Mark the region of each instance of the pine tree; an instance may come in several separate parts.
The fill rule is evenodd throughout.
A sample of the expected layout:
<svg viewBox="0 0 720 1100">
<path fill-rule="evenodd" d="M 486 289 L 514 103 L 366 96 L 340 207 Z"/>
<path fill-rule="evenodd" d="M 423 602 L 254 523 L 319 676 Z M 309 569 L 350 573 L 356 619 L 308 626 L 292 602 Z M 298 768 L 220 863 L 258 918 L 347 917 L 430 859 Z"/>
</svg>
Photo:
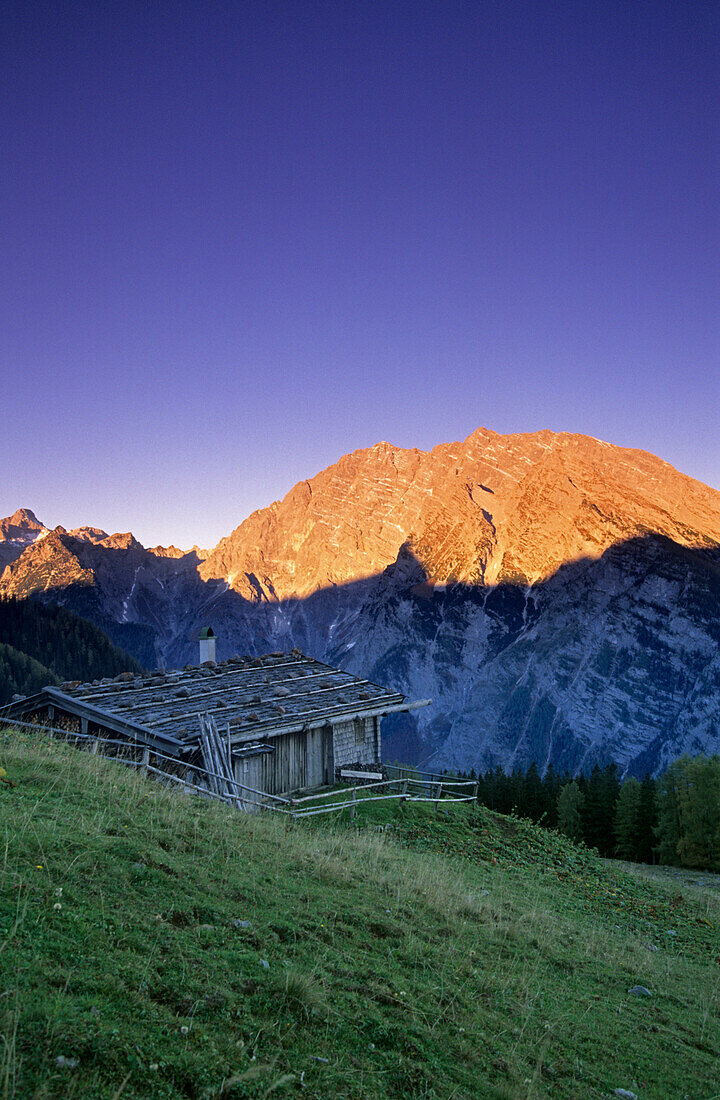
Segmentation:
<svg viewBox="0 0 720 1100">
<path fill-rule="evenodd" d="M 711 757 L 700 756 L 686 762 L 682 770 L 678 793 L 681 834 L 677 844 L 677 854 L 683 866 L 711 870 L 720 870 L 720 756 Z"/>
<path fill-rule="evenodd" d="M 520 801 L 520 813 L 538 823 L 543 816 L 545 808 L 543 782 L 534 761 L 529 767 L 522 781 L 522 793 Z"/>
<path fill-rule="evenodd" d="M 558 829 L 572 840 L 578 841 L 583 839 L 583 821 L 582 814 L 585 798 L 577 782 L 572 781 L 562 788 L 558 797 Z"/>
<path fill-rule="evenodd" d="M 608 857 L 613 856 L 614 844 L 614 813 L 620 785 L 617 773 L 617 766 L 612 762 L 602 769 L 596 763 L 588 780 L 583 817 L 584 829 L 584 838 L 588 846 L 595 847 L 601 855 Z"/>
<path fill-rule="evenodd" d="M 639 858 L 639 832 L 642 797 L 642 788 L 638 780 L 634 778 L 628 778 L 622 785 L 616 802 L 614 823 L 615 845 L 615 854 L 621 859 L 635 861 Z"/>
<path fill-rule="evenodd" d="M 28 685 L 29 665 L 21 675 L 17 655 L 21 653 L 50 671 L 39 677 L 34 664 L 32 674 L 35 690 L 59 680 L 89 680 L 105 676 L 113 677 L 124 671 L 140 672 L 140 666 L 127 654 L 112 645 L 108 637 L 94 625 L 62 607 L 45 605 L 36 600 L 0 599 L 0 644 L 11 646 L 16 655 L 12 661 L 13 674 L 4 678 L 0 696 L 0 704 L 8 702 L 14 692 L 29 694 L 23 687 Z"/>
<path fill-rule="evenodd" d="M 544 809 L 545 817 L 543 822 L 546 826 L 551 828 L 557 826 L 557 804 L 558 798 L 562 784 L 560 778 L 555 772 L 551 762 L 546 771 L 543 781 L 543 787 Z"/>
<path fill-rule="evenodd" d="M 672 763 L 659 780 L 657 788 L 657 803 L 658 817 L 656 831 L 658 842 L 658 857 L 661 863 L 678 864 L 678 844 L 681 834 L 679 796 L 679 787 L 683 770 L 690 757 L 686 756 Z"/>
<path fill-rule="evenodd" d="M 647 773 L 641 784 L 641 801 L 638 828 L 638 838 L 637 857 L 638 861 L 648 863 L 653 862 L 655 837 L 655 829 L 657 822 L 656 781 Z"/>
<path fill-rule="evenodd" d="M 699 869 L 720 870 L 720 756 L 702 757 L 691 758 L 687 755 L 672 763 L 657 785 L 658 820 L 656 830 L 659 843 L 658 854 L 661 861 Z"/>
</svg>

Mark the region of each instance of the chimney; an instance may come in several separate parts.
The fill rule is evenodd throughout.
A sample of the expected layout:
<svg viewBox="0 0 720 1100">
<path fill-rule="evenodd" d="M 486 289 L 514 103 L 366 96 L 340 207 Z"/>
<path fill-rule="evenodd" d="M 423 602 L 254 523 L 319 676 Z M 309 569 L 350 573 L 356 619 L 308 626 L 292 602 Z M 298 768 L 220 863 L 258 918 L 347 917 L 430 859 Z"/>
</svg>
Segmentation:
<svg viewBox="0 0 720 1100">
<path fill-rule="evenodd" d="M 214 633 L 211 627 L 205 627 L 200 631 L 199 638 L 199 663 L 202 664 L 207 661 L 215 661 L 215 645 L 216 641 Z"/>
</svg>

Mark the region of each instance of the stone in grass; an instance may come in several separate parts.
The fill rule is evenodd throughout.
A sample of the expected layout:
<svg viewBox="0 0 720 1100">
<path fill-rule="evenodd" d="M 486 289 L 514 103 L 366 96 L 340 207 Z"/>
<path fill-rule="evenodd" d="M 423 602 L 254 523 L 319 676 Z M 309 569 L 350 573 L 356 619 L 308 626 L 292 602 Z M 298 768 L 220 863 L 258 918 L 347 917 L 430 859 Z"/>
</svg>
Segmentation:
<svg viewBox="0 0 720 1100">
<path fill-rule="evenodd" d="M 60 1068 L 75 1069 L 79 1064 L 79 1059 L 71 1057 L 69 1058 L 62 1055 L 55 1058 L 55 1064 Z"/>
<path fill-rule="evenodd" d="M 614 1090 L 613 1095 L 624 1100 L 638 1100 L 637 1094 L 622 1088 L 618 1088 Z"/>
<path fill-rule="evenodd" d="M 250 920 L 246 920 L 234 919 L 232 923 L 234 928 L 239 929 L 248 929 L 252 927 L 252 923 Z"/>
<path fill-rule="evenodd" d="M 628 993 L 640 997 L 651 997 L 652 993 L 649 989 L 643 986 L 639 985 L 635 985 L 628 990 Z"/>
<path fill-rule="evenodd" d="M 265 969 L 269 969 L 270 965 L 268 961 L 264 959 L 260 959 L 261 966 Z"/>
</svg>

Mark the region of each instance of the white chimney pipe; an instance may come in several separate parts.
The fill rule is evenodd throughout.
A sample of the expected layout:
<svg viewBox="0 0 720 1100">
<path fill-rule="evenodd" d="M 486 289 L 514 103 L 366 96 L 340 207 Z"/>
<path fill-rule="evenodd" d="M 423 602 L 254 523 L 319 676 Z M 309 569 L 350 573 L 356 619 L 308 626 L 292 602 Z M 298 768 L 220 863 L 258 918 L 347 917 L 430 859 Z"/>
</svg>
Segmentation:
<svg viewBox="0 0 720 1100">
<path fill-rule="evenodd" d="M 206 627 L 201 630 L 199 637 L 199 663 L 202 664 L 207 661 L 216 661 L 215 651 L 216 639 L 214 633 L 211 627 Z"/>
</svg>

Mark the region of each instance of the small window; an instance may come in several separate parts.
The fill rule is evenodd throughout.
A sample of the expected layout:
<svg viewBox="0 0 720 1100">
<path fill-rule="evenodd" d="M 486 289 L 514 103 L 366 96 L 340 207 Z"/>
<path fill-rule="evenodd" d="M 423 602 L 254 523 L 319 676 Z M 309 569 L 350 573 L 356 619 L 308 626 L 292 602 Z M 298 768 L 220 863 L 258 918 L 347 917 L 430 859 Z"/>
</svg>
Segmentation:
<svg viewBox="0 0 720 1100">
<path fill-rule="evenodd" d="M 365 722 L 363 719 L 357 719 L 354 724 L 355 728 L 355 744 L 364 744 L 366 739 Z"/>
</svg>

